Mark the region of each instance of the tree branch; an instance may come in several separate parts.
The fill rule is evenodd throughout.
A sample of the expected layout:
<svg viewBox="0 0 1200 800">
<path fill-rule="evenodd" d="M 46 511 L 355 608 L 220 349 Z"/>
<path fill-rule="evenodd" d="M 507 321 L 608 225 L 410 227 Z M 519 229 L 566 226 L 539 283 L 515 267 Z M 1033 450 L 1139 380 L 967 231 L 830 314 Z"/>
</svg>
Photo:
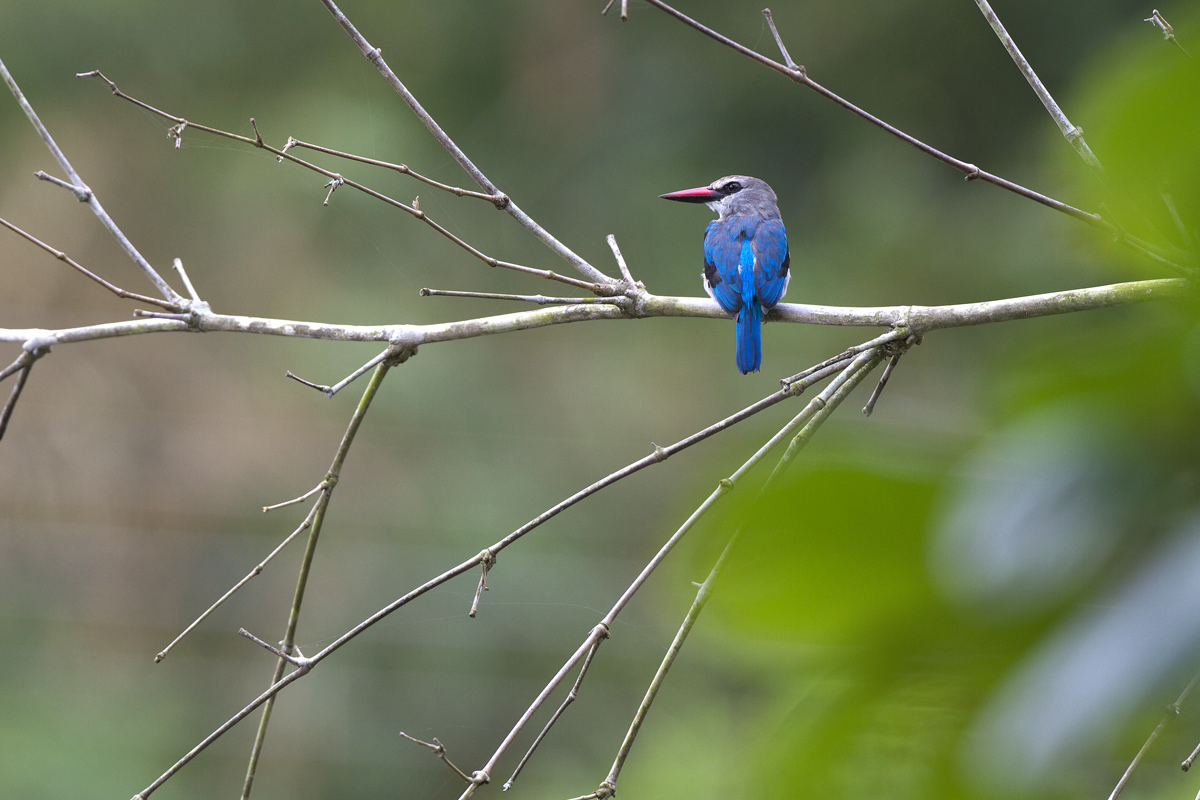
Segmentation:
<svg viewBox="0 0 1200 800">
<path fill-rule="evenodd" d="M 1037 75 L 986 0 L 975 0 L 976 4 L 1010 56 L 1044 106 L 1062 134 L 1086 164 L 1100 174 L 1104 171 L 1102 165 L 1090 149 L 1084 139 L 1082 130 L 1072 124 Z"/>
<path fill-rule="evenodd" d="M 436 121 L 422 106 L 386 63 L 379 48 L 372 47 L 353 24 L 332 0 L 320 0 L 343 28 L 363 54 L 417 116 L 435 138 L 464 170 L 490 195 L 504 195 L 451 139 Z M 496 204 L 589 280 L 598 284 L 611 284 L 616 282 L 575 253 L 532 219 L 509 198 L 508 203 Z"/>
<path fill-rule="evenodd" d="M 279 161 L 287 160 L 329 178 L 330 182 L 325 185 L 331 190 L 326 196 L 325 205 L 329 203 L 333 190 L 342 185 L 348 186 L 396 208 L 425 223 L 476 258 L 493 267 L 500 267 L 564 283 L 596 293 L 611 293 L 611 279 L 590 283 L 553 272 L 499 260 L 480 251 L 432 219 L 414 203 L 402 202 L 348 178 L 290 154 L 288 144 L 281 150 L 266 144 L 258 133 L 255 123 L 256 136 L 252 138 L 186 120 L 159 109 L 120 90 L 115 83 L 98 70 L 78 73 L 76 77 L 95 77 L 107 84 L 114 95 L 126 100 L 151 113 L 176 123 L 177 136 L 181 136 L 185 126 L 257 147 L 274 154 Z"/>
<path fill-rule="evenodd" d="M 184 299 L 173 290 L 132 244 L 104 209 L 92 190 L 83 182 L 25 97 L 2 61 L 0 61 L 0 75 L 40 137 L 70 179 L 70 188 L 81 202 L 87 203 L 95 215 L 127 254 L 166 299 L 173 304 L 186 303 Z"/>
</svg>

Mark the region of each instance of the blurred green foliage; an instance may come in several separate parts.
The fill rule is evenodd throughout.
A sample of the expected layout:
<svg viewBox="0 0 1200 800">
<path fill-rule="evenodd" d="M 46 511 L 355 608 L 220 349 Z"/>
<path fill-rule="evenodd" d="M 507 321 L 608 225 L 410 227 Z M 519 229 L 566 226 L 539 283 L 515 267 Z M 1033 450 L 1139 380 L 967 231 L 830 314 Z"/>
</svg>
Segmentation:
<svg viewBox="0 0 1200 800">
<path fill-rule="evenodd" d="M 512 791 L 538 797 L 577 797 L 601 779 L 694 590 L 736 525 L 748 530 L 655 706 L 621 780 L 621 797 L 1095 797 L 1105 795 L 1198 664 L 1200 326 L 1191 300 L 933 334 L 904 359 L 869 421 L 845 405 L 766 498 L 739 489 L 618 620 L 579 697 Z M 300 550 L 290 551 L 157 667 L 151 656 L 289 532 L 298 516 L 256 510 L 305 491 L 322 476 L 356 400 L 351 391 L 330 402 L 281 378 L 284 368 L 329 383 L 372 356 L 370 347 L 175 334 L 60 348 L 37 367 L 0 450 L 0 796 L 130 796 L 266 685 L 271 661 L 233 633 L 241 625 L 270 640 L 285 621 Z M 701 211 L 658 202 L 656 195 L 743 171 L 775 187 L 793 243 L 791 300 L 852 305 L 966 302 L 1167 274 L 1090 227 L 954 172 L 634 0 L 628 23 L 598 15 L 603 3 L 445 1 L 347 4 L 345 10 L 461 147 L 532 215 L 598 266 L 615 273 L 603 236 L 614 232 L 636 276 L 659 294 L 699 294 Z M 324 209 L 324 179 L 190 129 L 175 151 L 162 122 L 72 74 L 99 67 L 126 92 L 187 119 L 250 134 L 250 116 L 273 144 L 295 137 L 398 162 L 456 186 L 468 182 L 315 3 L 161 3 L 0 1 L 0 55 L 104 205 L 155 265 L 181 256 L 201 293 L 221 312 L 344 322 L 426 322 L 514 310 L 504 303 L 417 297 L 418 287 L 548 293 L 535 279 L 487 269 L 423 227 L 343 188 Z M 427 348 L 390 377 L 344 470 L 315 565 L 299 642 L 306 652 L 589 482 L 774 390 L 776 381 L 862 338 L 862 332 L 768 325 L 762 375 L 736 374 L 730 325 L 695 319 L 571 326 Z M 477 765 L 666 536 L 797 407 L 767 412 L 580 505 L 502 555 L 477 620 L 467 620 L 474 579 L 452 583 L 374 629 L 280 699 L 254 796 L 448 798 L 459 788 L 441 762 L 395 735 L 439 736 L 459 765 Z M 1200 204 L 1197 66 L 1144 22 L 1151 9 L 1125 0 L 996 3 L 996 11 L 1107 169 L 1092 176 L 1065 143 L 971 2 L 823 1 L 772 5 L 788 48 L 816 80 L 933 145 L 1174 248 L 1194 248 Z M 14 103 L 0 101 L 0 214 L 130 290 L 143 290 L 136 272 L 75 201 L 30 176 L 53 165 Z M 131 310 L 12 237 L 0 238 L 0 325 L 52 327 L 125 318 Z M 322 158 L 319 162 L 420 207 L 490 255 L 555 270 L 563 266 L 502 214 L 391 175 Z M 1200 714 L 1186 703 L 1137 772 L 1124 797 L 1187 797 L 1194 784 L 1174 766 L 1200 738 Z M 253 726 L 242 725 L 174 778 L 155 797 L 227 797 L 240 787 Z M 685 10 L 741 42 L 774 55 L 758 5 L 704 0 Z M 1185 46 L 1200 54 L 1200 16 L 1182 2 L 1160 8 Z"/>
</svg>

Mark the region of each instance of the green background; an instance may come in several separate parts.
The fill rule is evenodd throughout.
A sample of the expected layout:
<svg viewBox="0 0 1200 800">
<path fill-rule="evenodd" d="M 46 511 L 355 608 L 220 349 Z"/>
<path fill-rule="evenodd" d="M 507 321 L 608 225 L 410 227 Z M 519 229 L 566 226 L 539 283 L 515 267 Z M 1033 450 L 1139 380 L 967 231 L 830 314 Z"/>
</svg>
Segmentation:
<svg viewBox="0 0 1200 800">
<path fill-rule="evenodd" d="M 872 418 L 859 415 L 865 387 L 838 412 L 771 495 L 751 503 L 759 472 L 702 524 L 620 617 L 576 701 L 513 788 L 517 796 L 563 798 L 594 791 L 700 580 L 734 526 L 748 532 L 651 713 L 620 782 L 621 797 L 1103 797 L 1200 662 L 1200 518 L 1197 513 L 1200 329 L 1190 300 L 935 333 L 902 361 Z M 156 666 L 151 657 L 293 529 L 304 511 L 258 512 L 312 487 L 323 475 L 362 388 L 328 399 L 282 377 L 285 370 L 332 384 L 376 353 L 375 346 L 222 334 L 168 334 L 62 346 L 36 366 L 0 450 L 0 796 L 129 798 L 264 687 L 274 661 L 235 630 L 277 640 L 285 623 L 301 547 L 295 545 Z M 615 275 L 604 235 L 615 233 L 635 275 L 657 294 L 698 295 L 704 209 L 660 202 L 657 195 L 739 172 L 764 177 L 777 191 L 793 250 L 790 301 L 852 306 L 967 302 L 1171 275 L 1087 225 L 950 170 L 809 92 L 634 0 L 628 23 L 600 15 L 601 1 L 349 3 L 344 9 L 428 109 L 491 179 L 584 258 Z M 455 185 L 474 188 L 317 2 L 190 3 L 0 0 L 0 56 L 108 212 L 163 275 L 180 256 L 201 295 L 219 312 L 364 324 L 432 322 L 519 310 L 512 303 L 417 296 L 420 288 L 560 294 L 559 286 L 487 267 L 407 216 L 345 188 L 324 208 L 323 177 L 191 129 L 176 151 L 163 122 L 74 73 L 99 68 L 131 95 L 193 121 L 251 135 L 250 116 L 276 147 L 290 136 L 395 162 Z M 718 320 L 654 319 L 572 325 L 427 347 L 388 378 L 345 465 L 316 558 L 298 641 L 310 653 L 415 585 L 465 559 L 577 489 L 776 390 L 776 381 L 865 338 L 866 331 L 776 324 L 764 329 L 764 372 L 743 378 L 733 366 L 733 325 Z M 477 619 L 467 619 L 475 576 L 450 582 L 365 634 L 280 697 L 254 797 L 454 798 L 458 780 L 433 756 L 396 735 L 437 736 L 464 769 L 478 768 L 547 680 L 686 514 L 800 407 L 786 403 L 584 502 L 501 554 Z M 1200 83 L 1196 66 L 1143 21 L 1151 7 L 1133 2 L 998 0 L 995 9 L 1108 170 L 1097 180 L 1067 145 L 970 1 L 819 0 L 772 5 L 788 48 L 813 78 L 904 130 L 963 159 L 1175 247 L 1188 245 L 1163 213 L 1166 188 L 1194 237 L 1200 204 Z M 82 205 L 31 174 L 59 171 L 13 101 L 0 97 L 0 214 L 132 292 L 150 288 Z M 6 232 L 0 235 L 0 326 L 73 327 L 127 318 L 132 308 Z M 408 202 L 494 257 L 564 272 L 568 268 L 505 215 L 393 174 L 319 157 L 313 160 Z M 1176 766 L 1200 738 L 1200 712 L 1185 704 L 1127 787 L 1125 797 L 1192 797 L 1198 785 Z M 156 798 L 236 797 L 255 723 L 243 723 L 157 792 Z M 685 11 L 772 58 L 776 49 L 755 3 L 683 2 Z M 1200 53 L 1200 20 L 1186 2 L 1158 6 L 1190 50 Z M 523 735 L 480 796 L 495 795 L 534 733 Z"/>
</svg>

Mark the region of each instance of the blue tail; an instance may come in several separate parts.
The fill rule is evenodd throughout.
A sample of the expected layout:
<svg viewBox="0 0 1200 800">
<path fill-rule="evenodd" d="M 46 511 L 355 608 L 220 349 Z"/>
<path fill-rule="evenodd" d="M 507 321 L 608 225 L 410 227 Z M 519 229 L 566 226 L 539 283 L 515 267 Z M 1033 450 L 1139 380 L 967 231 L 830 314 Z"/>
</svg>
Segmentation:
<svg viewBox="0 0 1200 800">
<path fill-rule="evenodd" d="M 758 371 L 761 364 L 761 332 L 762 310 L 758 302 L 752 301 L 744 305 L 738 314 L 736 322 L 736 361 L 738 369 L 744 374 Z"/>
</svg>

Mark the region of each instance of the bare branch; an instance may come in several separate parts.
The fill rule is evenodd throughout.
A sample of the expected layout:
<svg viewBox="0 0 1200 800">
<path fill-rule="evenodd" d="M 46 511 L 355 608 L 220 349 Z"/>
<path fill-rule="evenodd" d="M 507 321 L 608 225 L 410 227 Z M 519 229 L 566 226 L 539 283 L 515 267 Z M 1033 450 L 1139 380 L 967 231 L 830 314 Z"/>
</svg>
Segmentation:
<svg viewBox="0 0 1200 800">
<path fill-rule="evenodd" d="M 692 523 L 741 476 L 766 456 L 776 445 L 803 424 L 797 439 L 806 442 L 843 400 L 866 376 L 877 363 L 879 358 L 877 350 L 871 348 L 859 354 L 821 394 L 810 402 L 806 408 L 765 444 L 736 472 L 718 487 L 687 522 Z M 705 581 L 699 588 L 695 599 L 656 673 L 637 711 L 609 772 L 598 791 L 598 795 L 607 789 L 614 795 L 619 774 L 661 685 L 674 662 L 696 619 L 711 595 L 713 585 L 727 557 L 742 532 L 740 527 L 730 539 Z M 760 491 L 765 491 L 787 460 L 786 454 Z"/>
<path fill-rule="evenodd" d="M 769 8 L 764 8 L 762 13 L 766 20 L 773 37 L 786 65 L 791 71 L 803 74 L 805 69 L 801 66 L 797 65 L 790 55 L 775 25 L 771 12 Z"/>
<path fill-rule="evenodd" d="M 252 138 L 186 120 L 170 114 L 122 92 L 115 84 L 98 70 L 84 73 L 80 73 L 78 77 L 95 77 L 105 82 L 110 88 L 113 94 L 165 119 L 173 121 L 179 125 L 186 124 L 198 130 L 254 146 L 274 154 L 280 161 L 287 160 L 324 176 L 330 180 L 324 187 L 330 189 L 323 204 L 328 204 L 334 190 L 339 186 L 348 186 L 409 214 L 425 223 L 476 258 L 493 267 L 500 267 L 564 283 L 596 293 L 604 293 L 611 290 L 605 284 L 612 283 L 611 279 L 593 283 L 561 275 L 550 270 L 543 270 L 496 259 L 475 248 L 429 217 L 417 207 L 395 199 L 355 181 L 286 152 L 294 145 L 290 143 L 281 150 L 264 143 L 255 126 L 256 136 Z"/>
<path fill-rule="evenodd" d="M 371 46 L 333 0 L 320 0 L 343 28 L 363 54 L 418 117 L 434 137 L 466 172 L 490 195 L 505 196 L 465 154 L 422 106 L 386 63 L 379 48 Z M 590 281 L 599 284 L 611 284 L 615 281 L 576 254 L 538 224 L 509 199 L 507 203 L 496 203 L 547 246 L 570 264 Z"/>
<path fill-rule="evenodd" d="M 632 276 L 617 243 L 615 236 L 611 234 L 606 236 L 606 241 L 612 251 L 621 273 L 623 277 L 630 287 L 636 287 L 637 283 Z"/>
<path fill-rule="evenodd" d="M 511 200 L 502 194 L 488 194 L 464 189 L 439 182 L 414 171 L 409 166 L 370 158 L 298 140 L 290 136 L 285 150 L 295 147 L 308 149 L 342 158 L 391 170 L 407 175 L 426 184 L 460 197 L 470 197 L 485 200 L 501 208 Z"/>
<path fill-rule="evenodd" d="M 892 376 L 892 372 L 896 367 L 900 361 L 900 356 L 905 354 L 897 353 L 888 359 L 888 366 L 883 368 L 883 373 L 880 377 L 880 383 L 875 385 L 875 391 L 872 391 L 870 397 L 863 408 L 863 416 L 870 416 L 875 409 L 875 404 L 880 400 L 880 396 L 883 392 L 883 387 L 888 385 L 888 379 Z"/>
<path fill-rule="evenodd" d="M 69 187 L 80 201 L 87 203 L 100 222 L 117 240 L 121 247 L 167 300 L 176 303 L 183 299 L 159 276 L 157 272 L 137 250 L 103 208 L 93 191 L 83 182 L 25 97 L 2 61 L 0 61 L 0 75 L 40 137 L 71 181 Z"/>
<path fill-rule="evenodd" d="M 488 299 L 527 302 L 539 305 L 558 305 L 598 303 L 623 307 L 629 305 L 628 297 L 553 297 L 542 295 L 521 295 L 517 294 L 445 290 L 422 288 L 419 292 L 420 296 L 439 296 L 465 298 Z"/>
<path fill-rule="evenodd" d="M 1098 172 L 1103 173 L 1102 165 L 1092 152 L 1084 139 L 1082 130 L 1072 124 L 1048 91 L 986 0 L 975 0 L 976 4 L 1014 62 L 1032 88 L 1063 135 L 1087 165 Z"/>
<path fill-rule="evenodd" d="M 451 762 L 447 756 L 444 745 L 435 737 L 431 743 L 413 737 L 402 731 L 398 734 L 408 740 L 431 749 L 439 758 L 467 783 L 471 782 L 472 778 Z"/>
<path fill-rule="evenodd" d="M 251 580 L 259 575 L 276 556 L 301 533 L 311 526 L 321 504 L 317 503 L 310 510 L 301 524 L 244 577 L 201 614 L 161 651 L 153 658 L 156 663 L 161 662 L 177 644 L 235 593 Z M 276 506 L 264 507 L 264 511 L 290 504 L 300 502 L 317 493 L 322 492 L 328 493 L 331 489 L 324 480 L 316 488 L 300 498 Z"/>
<path fill-rule="evenodd" d="M 566 697 L 531 745 L 515 769 L 513 773 L 503 786 L 503 791 L 508 791 L 512 786 L 526 764 L 556 722 L 566 709 L 570 705 L 576 700 L 583 681 L 600 645 L 608 636 L 608 628 L 604 625 L 602 635 L 594 640 L 589 650 L 574 684 Z"/>
<path fill-rule="evenodd" d="M 186 331 L 233 332 L 345 341 L 387 342 L 410 351 L 419 346 L 585 321 L 659 317 L 692 317 L 728 320 L 728 315 L 710 298 L 645 295 L 636 306 L 625 309 L 609 303 L 575 304 L 465 320 L 424 325 L 401 324 L 376 326 L 347 325 L 219 314 L 193 307 L 184 319 L 140 319 L 57 330 L 0 328 L 0 341 L 23 342 L 28 346 L 41 347 L 137 334 Z M 865 327 L 902 327 L 913 333 L 1077 312 L 1164 299 L 1181 295 L 1191 285 L 1184 279 L 1157 279 L 1084 288 L 999 300 L 940 306 L 844 307 L 781 303 L 767 315 L 767 320 L 797 323 Z M 890 332 L 882 336 L 896 338 Z"/>
<path fill-rule="evenodd" d="M 17 371 L 17 377 L 9 396 L 0 412 L 0 439 L 2 439 L 15 408 L 16 404 L 19 400 L 32 368 L 32 361 L 20 367 Z"/>
<path fill-rule="evenodd" d="M 479 566 L 485 552 L 495 554 L 526 534 L 571 506 L 601 489 L 650 465 L 662 462 L 672 454 L 701 441 L 787 398 L 798 394 L 824 376 L 812 376 L 776 392 L 735 414 L 668 447 L 656 447 L 655 452 L 619 470 L 559 503 L 480 553 L 420 585 L 365 619 L 309 659 L 313 667 L 375 624 L 431 590 Z M 201 752 L 261 706 L 265 706 L 242 797 L 248 797 L 274 697 L 302 675 L 298 670 L 284 676 L 282 659 L 277 666 L 274 680 L 266 690 L 201 741 L 141 793 L 143 800 Z M 630 588 L 610 613 L 615 616 L 636 590 Z M 638 586 L 661 561 L 661 556 L 644 569 L 638 580 Z M 310 535 L 309 548 L 313 548 L 320 520 L 320 516 L 314 518 L 313 531 Z M 727 480 L 717 488 L 722 493 L 733 484 Z M 334 463 L 340 468 L 340 459 L 344 454 L 341 447 Z M 283 650 L 288 650 L 291 640 L 285 637 Z M 309 564 L 311 559 L 307 550 L 304 564 Z M 486 782 L 486 773 L 479 773 L 481 782 Z M 378 369 L 383 370 L 388 365 L 385 361 Z"/>
<path fill-rule="evenodd" d="M 1110 794 L 1108 800 L 1117 800 L 1129 779 L 1147 751 L 1159 735 L 1170 718 L 1179 714 L 1181 706 L 1193 688 L 1200 679 L 1200 672 L 1197 672 L 1184 688 L 1174 703 L 1167 707 L 1166 712 L 1133 759 Z M 1195 754 L 1183 763 L 1182 768 L 1186 772 Z"/>
<path fill-rule="evenodd" d="M 93 273 L 65 254 L 4 219 L 0 217 L 0 224 L 102 286 L 119 297 L 133 299 L 167 309 L 179 311 L 183 308 L 178 302 L 162 300 L 135 293 L 122 289 Z"/>
</svg>

